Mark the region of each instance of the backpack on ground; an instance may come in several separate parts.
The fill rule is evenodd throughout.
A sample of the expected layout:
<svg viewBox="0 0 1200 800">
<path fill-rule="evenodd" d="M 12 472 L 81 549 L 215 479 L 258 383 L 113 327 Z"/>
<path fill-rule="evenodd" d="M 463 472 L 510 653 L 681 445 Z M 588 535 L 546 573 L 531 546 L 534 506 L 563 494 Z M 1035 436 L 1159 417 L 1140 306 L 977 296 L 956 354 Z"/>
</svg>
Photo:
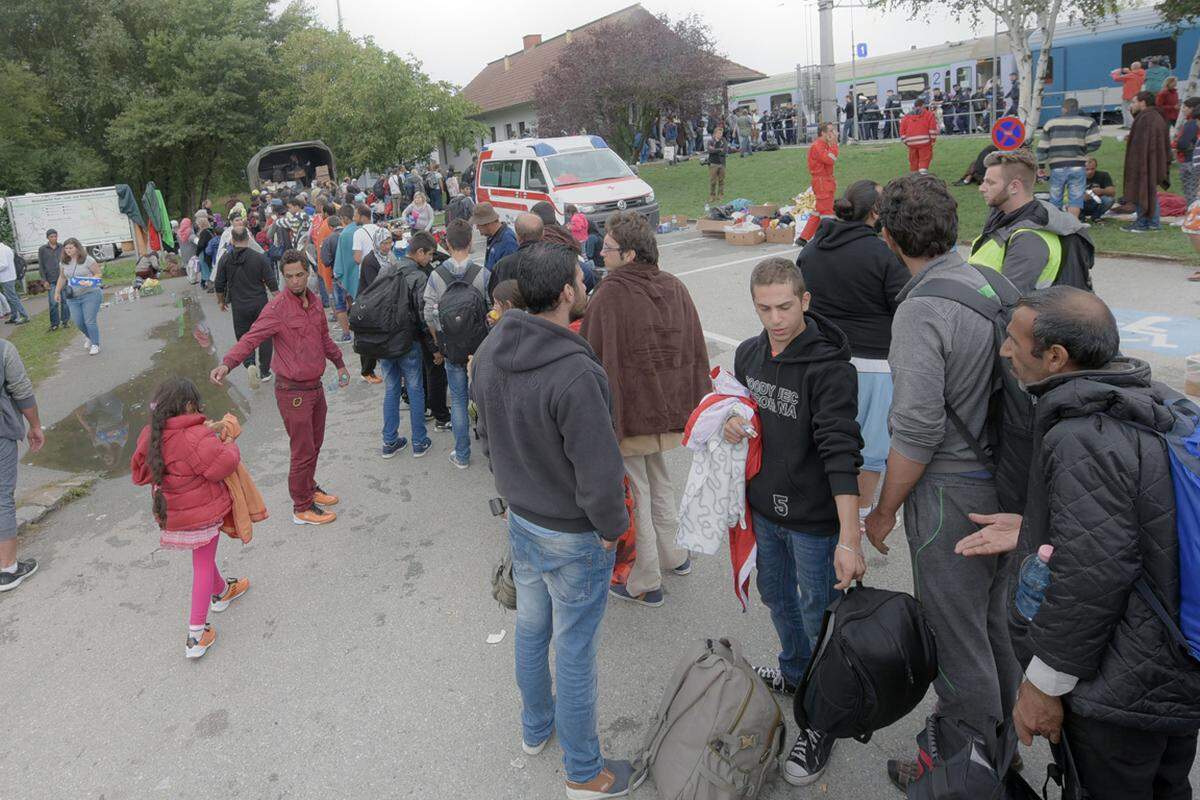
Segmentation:
<svg viewBox="0 0 1200 800">
<path fill-rule="evenodd" d="M 794 712 L 798 724 L 842 738 L 854 738 L 867 743 L 874 732 L 901 719 L 920 703 L 937 674 L 936 642 L 919 603 L 909 594 L 865 587 L 858 583 L 826 609 L 817 648 L 795 695 Z"/>
<path fill-rule="evenodd" d="M 954 408 L 946 404 L 945 411 L 955 430 L 969 445 L 977 458 L 994 476 L 1001 511 L 1013 513 L 1024 513 L 1033 449 L 1033 400 L 1024 390 L 999 352 L 1007 336 L 1006 327 L 1020 297 L 1019 291 L 998 272 L 988 267 L 966 264 L 984 278 L 986 285 L 977 290 L 961 282 L 946 278 L 933 278 L 916 287 L 908 297 L 934 297 L 954 301 L 971 309 L 991 323 L 993 330 L 993 359 L 992 382 L 985 425 L 978 438 L 971 432 Z"/>
<path fill-rule="evenodd" d="M 662 800 L 752 800 L 757 797 L 768 774 L 777 766 L 787 732 L 781 709 L 768 688 L 742 655 L 740 645 L 732 639 L 705 639 L 679 662 L 649 728 L 649 736 L 643 754 Z"/>
<path fill-rule="evenodd" d="M 473 284 L 482 269 L 478 264 L 472 263 L 462 276 L 455 276 L 444 263 L 436 268 L 436 274 L 440 276 L 446 287 L 438 303 L 438 316 L 441 330 L 438 336 L 438 344 L 443 356 L 453 364 L 465 365 L 469 357 L 473 355 L 488 333 L 487 316 L 489 309 L 483 294 Z"/>
<path fill-rule="evenodd" d="M 1183 394 L 1160 384 L 1155 387 L 1163 393 L 1165 406 L 1173 414 L 1174 426 L 1165 433 L 1140 425 L 1133 426 L 1159 436 L 1166 445 L 1174 491 L 1177 535 L 1179 548 L 1180 622 L 1176 623 L 1143 574 L 1133 586 L 1160 620 L 1177 646 L 1193 660 L 1200 661 L 1200 407 Z"/>
<path fill-rule="evenodd" d="M 350 327 L 354 334 L 354 350 L 361 355 L 378 358 L 399 358 L 409 351 L 413 343 L 413 321 L 407 294 L 408 286 L 401 271 L 395 270 L 380 275 L 354 299 L 348 315 Z"/>
<path fill-rule="evenodd" d="M 997 726 L 994 720 L 970 721 L 933 714 L 927 719 L 925 729 L 917 735 L 919 776 L 906 789 L 907 800 L 1037 800 L 1038 795 L 1012 767 L 1017 751 L 1018 740 L 1012 721 Z"/>
</svg>

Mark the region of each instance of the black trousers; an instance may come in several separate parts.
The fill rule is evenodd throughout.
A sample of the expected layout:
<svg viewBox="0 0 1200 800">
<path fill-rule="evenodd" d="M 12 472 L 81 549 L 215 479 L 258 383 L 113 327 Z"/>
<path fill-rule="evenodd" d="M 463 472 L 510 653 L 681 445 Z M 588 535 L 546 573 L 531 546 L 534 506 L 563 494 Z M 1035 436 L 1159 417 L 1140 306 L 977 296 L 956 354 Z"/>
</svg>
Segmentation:
<svg viewBox="0 0 1200 800">
<path fill-rule="evenodd" d="M 361 370 L 361 375 L 366 376 L 374 374 L 377 364 L 377 358 L 360 354 Z"/>
<path fill-rule="evenodd" d="M 425 387 L 426 407 L 437 422 L 450 422 L 451 415 L 447 402 L 448 383 L 444 365 L 438 365 L 433 362 L 433 352 L 422 344 L 425 372 Z"/>
<path fill-rule="evenodd" d="M 1189 774 L 1197 751 L 1197 734 L 1171 735 L 1127 728 L 1077 716 L 1068 709 L 1064 721 L 1064 728 L 1079 775 L 1080 781 L 1093 800 L 1192 800 L 1193 796 L 1189 781 Z"/>
<path fill-rule="evenodd" d="M 231 312 L 235 336 L 239 341 L 256 321 L 264 306 L 260 305 L 245 307 L 232 306 Z M 273 340 L 269 338 L 261 343 L 257 349 L 257 364 L 262 375 L 269 375 L 273 352 Z M 255 353 L 253 350 L 242 365 L 248 367 L 256 363 Z"/>
</svg>

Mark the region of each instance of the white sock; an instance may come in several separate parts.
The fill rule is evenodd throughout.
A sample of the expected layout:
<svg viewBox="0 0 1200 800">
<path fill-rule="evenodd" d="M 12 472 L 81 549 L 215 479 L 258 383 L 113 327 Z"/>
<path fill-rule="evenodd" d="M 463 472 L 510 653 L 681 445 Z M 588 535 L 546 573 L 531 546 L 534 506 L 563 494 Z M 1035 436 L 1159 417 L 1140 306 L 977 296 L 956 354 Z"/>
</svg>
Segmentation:
<svg viewBox="0 0 1200 800">
<path fill-rule="evenodd" d="M 18 562 L 14 561 L 10 566 L 0 568 L 0 572 L 3 572 L 9 574 L 13 574 L 17 572 L 18 566 Z"/>
<path fill-rule="evenodd" d="M 198 642 L 202 637 L 205 627 L 204 625 L 196 626 L 189 625 L 189 638 L 196 640 Z"/>
</svg>

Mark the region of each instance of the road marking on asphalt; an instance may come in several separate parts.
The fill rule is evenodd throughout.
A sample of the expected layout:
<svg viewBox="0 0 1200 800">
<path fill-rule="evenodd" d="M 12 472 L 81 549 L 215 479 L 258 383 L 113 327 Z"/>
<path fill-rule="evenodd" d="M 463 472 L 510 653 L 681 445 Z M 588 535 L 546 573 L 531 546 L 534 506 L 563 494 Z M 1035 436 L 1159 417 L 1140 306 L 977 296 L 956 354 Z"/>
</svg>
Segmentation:
<svg viewBox="0 0 1200 800">
<path fill-rule="evenodd" d="M 683 277 L 689 275 L 705 272 L 752 261 L 756 261 L 771 256 L 781 256 L 799 252 L 799 248 L 792 247 L 781 250 L 772 251 L 749 257 L 694 269 L 681 272 L 673 273 L 677 277 Z"/>
<path fill-rule="evenodd" d="M 689 244 L 701 241 L 720 241 L 722 240 L 711 237 L 707 237 L 703 235 L 661 244 L 658 245 L 660 249 L 673 246 L 685 244 Z"/>
<path fill-rule="evenodd" d="M 742 341 L 713 332 L 706 330 L 701 331 L 705 337 L 714 341 L 734 347 L 740 346 Z"/>
</svg>

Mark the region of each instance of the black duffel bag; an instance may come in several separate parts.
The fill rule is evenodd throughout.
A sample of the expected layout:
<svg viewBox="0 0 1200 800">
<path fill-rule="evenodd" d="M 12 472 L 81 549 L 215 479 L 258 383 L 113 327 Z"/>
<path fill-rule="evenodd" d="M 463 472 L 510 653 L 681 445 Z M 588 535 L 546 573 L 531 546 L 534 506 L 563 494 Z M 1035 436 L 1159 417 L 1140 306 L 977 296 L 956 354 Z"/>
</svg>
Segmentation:
<svg viewBox="0 0 1200 800">
<path fill-rule="evenodd" d="M 794 711 L 798 724 L 841 738 L 854 738 L 867 743 L 873 733 L 906 716 L 923 698 L 937 674 L 936 642 L 918 601 L 906 593 L 864 587 L 859 582 L 826 609 L 818 646 L 795 696 Z"/>
<path fill-rule="evenodd" d="M 1024 781 L 1013 767 L 1018 741 L 1012 721 L 998 725 L 994 720 L 971 721 L 934 714 L 927 719 L 925 729 L 917 736 L 920 774 L 906 789 L 907 800 L 1039 800 L 1037 792 Z"/>
</svg>

